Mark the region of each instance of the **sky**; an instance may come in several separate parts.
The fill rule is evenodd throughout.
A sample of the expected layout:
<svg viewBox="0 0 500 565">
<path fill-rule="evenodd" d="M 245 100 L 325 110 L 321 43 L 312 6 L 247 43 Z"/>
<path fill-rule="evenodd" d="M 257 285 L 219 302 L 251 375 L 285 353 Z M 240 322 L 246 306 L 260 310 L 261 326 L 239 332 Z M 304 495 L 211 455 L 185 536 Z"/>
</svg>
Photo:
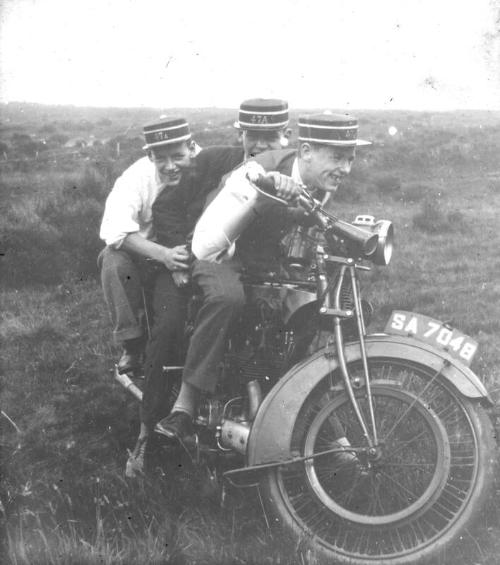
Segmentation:
<svg viewBox="0 0 500 565">
<path fill-rule="evenodd" d="M 245 97 L 283 97 L 295 108 L 425 109 L 448 110 L 463 108 L 500 109 L 500 0 L 280 0 L 0 0 L 0 100 L 91 106 L 208 107 L 236 107 Z"/>
</svg>

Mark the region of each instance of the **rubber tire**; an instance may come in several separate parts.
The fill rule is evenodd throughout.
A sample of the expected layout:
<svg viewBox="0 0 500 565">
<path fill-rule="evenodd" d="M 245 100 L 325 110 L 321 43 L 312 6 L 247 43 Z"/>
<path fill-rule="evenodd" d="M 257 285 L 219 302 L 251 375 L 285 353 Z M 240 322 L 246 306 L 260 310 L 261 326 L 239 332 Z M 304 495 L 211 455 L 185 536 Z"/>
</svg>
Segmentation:
<svg viewBox="0 0 500 565">
<path fill-rule="evenodd" d="M 491 421 L 479 402 L 470 400 L 462 396 L 443 377 L 438 377 L 435 383 L 450 396 L 463 413 L 469 423 L 476 447 L 475 478 L 464 504 L 443 531 L 435 539 L 429 540 L 412 550 L 384 555 L 348 554 L 333 547 L 304 524 L 294 511 L 282 485 L 280 468 L 271 469 L 263 477 L 259 486 L 266 510 L 272 516 L 274 525 L 279 525 L 294 536 L 307 552 L 332 563 L 348 565 L 375 565 L 382 562 L 387 565 L 409 565 L 438 562 L 465 528 L 471 527 L 478 513 L 486 502 L 493 484 L 496 464 L 496 446 Z M 419 371 L 431 378 L 436 373 L 432 369 L 400 359 L 369 359 L 370 368 L 379 364 L 395 366 L 406 370 Z M 308 405 L 317 401 L 318 397 L 327 389 L 330 377 L 326 376 L 306 400 L 293 428 L 300 430 L 305 426 L 301 420 L 308 412 Z M 392 385 L 401 390 L 401 383 L 395 380 Z M 355 370 L 359 371 L 359 364 L 357 368 L 350 367 L 351 377 Z M 391 381 L 382 380 L 384 386 L 390 385 Z"/>
</svg>

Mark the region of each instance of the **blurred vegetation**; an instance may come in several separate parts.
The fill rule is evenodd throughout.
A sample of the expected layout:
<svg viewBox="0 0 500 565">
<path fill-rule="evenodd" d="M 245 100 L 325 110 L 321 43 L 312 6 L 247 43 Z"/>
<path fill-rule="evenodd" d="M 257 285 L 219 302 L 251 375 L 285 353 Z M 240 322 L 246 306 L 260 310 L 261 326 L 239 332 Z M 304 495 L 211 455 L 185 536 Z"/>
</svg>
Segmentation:
<svg viewBox="0 0 500 565">
<path fill-rule="evenodd" d="M 2 121 L 0 125 L 0 208 L 5 219 L 0 228 L 4 267 L 0 276 L 3 283 L 11 287 L 34 284 L 58 283 L 68 279 L 82 279 L 96 276 L 95 257 L 101 247 L 98 232 L 104 201 L 116 178 L 125 168 L 142 155 L 141 127 L 158 115 L 147 109 L 125 110 L 113 109 L 57 108 L 48 106 L 9 104 L 2 106 Z M 411 203 L 426 201 L 414 224 L 422 230 L 438 232 L 446 228 L 446 221 L 437 217 L 431 201 L 441 193 L 435 179 L 454 174 L 481 174 L 498 169 L 498 155 L 496 149 L 500 144 L 500 125 L 480 125 L 494 121 L 490 113 L 466 113 L 458 122 L 453 114 L 410 114 L 406 112 L 359 112 L 360 126 L 364 136 L 375 141 L 371 147 L 360 149 L 353 173 L 339 192 L 338 200 L 352 204 L 366 200 L 366 193 L 377 193 L 382 200 L 389 198 Z M 191 110 L 185 112 L 199 145 L 237 143 L 237 134 L 232 126 L 235 113 L 227 110 Z M 388 132 L 388 125 L 397 125 L 397 133 L 391 137 Z M 490 191 L 494 193 L 497 179 L 488 179 Z M 298 111 L 292 114 L 292 126 L 296 123 Z M 170 113 L 183 113 L 181 108 Z"/>
<path fill-rule="evenodd" d="M 434 234 L 465 230 L 467 226 L 464 215 L 461 211 L 456 210 L 445 213 L 442 209 L 439 200 L 434 198 L 428 198 L 421 203 L 420 210 L 412 217 L 413 226 L 423 232 Z"/>
<path fill-rule="evenodd" d="M 138 426 L 138 404 L 113 382 L 110 370 L 116 357 L 107 313 L 96 278 L 96 257 L 103 244 L 97 236 L 105 198 L 118 175 L 142 154 L 141 126 L 160 115 L 160 109 L 93 109 L 10 104 L 1 108 L 0 141 L 0 242 L 0 275 L 4 288 L 0 296 L 0 338 L 4 355 L 0 380 L 0 425 L 1 471 L 0 550 L 6 554 L 4 561 L 18 564 L 107 563 L 260 563 L 313 564 L 316 560 L 269 528 L 255 489 L 228 492 L 223 506 L 206 468 L 195 466 L 185 452 L 167 452 L 160 443 L 150 456 L 148 477 L 133 483 L 123 479 L 126 450 L 133 445 Z M 364 291 L 376 309 L 371 330 L 381 331 L 392 309 L 414 310 L 451 323 L 479 341 L 481 347 L 471 367 L 500 398 L 500 262 L 497 211 L 500 207 L 500 115 L 486 112 L 448 113 L 370 112 L 359 112 L 361 136 L 372 140 L 374 145 L 358 150 L 353 172 L 340 189 L 336 199 L 338 216 L 349 221 L 362 212 L 395 221 L 396 252 L 389 268 L 376 267 L 364 277 Z M 500 500 L 498 492 L 485 512 L 478 532 L 468 533 L 443 565 L 471 564 L 494 565 L 500 552 Z M 237 143 L 233 127 L 236 110 L 177 110 L 188 118 L 199 145 Z M 388 127 L 397 126 L 397 134 L 389 136 Z M 293 112 L 291 127 L 295 127 L 298 112 Z"/>
</svg>

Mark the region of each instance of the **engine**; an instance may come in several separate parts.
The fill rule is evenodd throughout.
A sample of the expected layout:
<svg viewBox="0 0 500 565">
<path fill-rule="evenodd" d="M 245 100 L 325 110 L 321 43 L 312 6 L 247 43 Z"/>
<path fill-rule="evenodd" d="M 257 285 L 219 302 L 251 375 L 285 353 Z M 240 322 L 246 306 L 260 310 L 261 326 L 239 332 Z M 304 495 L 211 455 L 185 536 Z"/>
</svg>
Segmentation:
<svg viewBox="0 0 500 565">
<path fill-rule="evenodd" d="M 250 381 L 258 381 L 263 392 L 267 392 L 283 373 L 287 365 L 287 361 L 294 344 L 294 331 L 285 329 L 282 315 L 281 306 L 278 301 L 260 299 L 255 302 L 248 304 L 242 317 L 232 334 L 225 360 L 224 370 L 228 377 L 244 385 Z"/>
</svg>

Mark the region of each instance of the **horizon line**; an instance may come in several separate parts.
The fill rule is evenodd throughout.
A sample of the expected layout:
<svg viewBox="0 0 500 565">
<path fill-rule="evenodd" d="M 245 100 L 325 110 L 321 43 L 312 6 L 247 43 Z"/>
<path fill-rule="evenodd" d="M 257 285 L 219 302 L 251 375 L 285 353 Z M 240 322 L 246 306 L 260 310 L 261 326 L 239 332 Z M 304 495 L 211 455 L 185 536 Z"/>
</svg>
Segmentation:
<svg viewBox="0 0 500 565">
<path fill-rule="evenodd" d="M 66 102 L 58 103 L 39 102 L 26 100 L 14 100 L 4 101 L 0 100 L 0 104 L 6 106 L 11 105 L 26 105 L 52 107 L 65 107 L 102 110 L 110 109 L 123 110 L 145 110 L 164 111 L 172 109 L 185 110 L 211 110 L 209 109 L 237 111 L 238 107 L 220 106 L 195 106 L 191 105 L 183 106 L 166 106 L 134 105 L 126 106 L 100 105 L 90 104 L 86 105 Z M 455 107 L 446 109 L 433 107 L 426 108 L 396 107 L 392 108 L 382 107 L 356 107 L 348 108 L 337 106 L 332 106 L 327 109 L 332 110 L 355 112 L 376 111 L 420 112 L 418 113 L 431 112 L 445 113 L 452 112 L 487 112 L 500 113 L 500 108 L 476 107 L 471 108 L 467 107 Z M 298 106 L 294 108 L 289 108 L 290 113 L 302 111 L 317 111 L 326 108 L 323 106 L 314 106 L 304 107 Z"/>
</svg>

